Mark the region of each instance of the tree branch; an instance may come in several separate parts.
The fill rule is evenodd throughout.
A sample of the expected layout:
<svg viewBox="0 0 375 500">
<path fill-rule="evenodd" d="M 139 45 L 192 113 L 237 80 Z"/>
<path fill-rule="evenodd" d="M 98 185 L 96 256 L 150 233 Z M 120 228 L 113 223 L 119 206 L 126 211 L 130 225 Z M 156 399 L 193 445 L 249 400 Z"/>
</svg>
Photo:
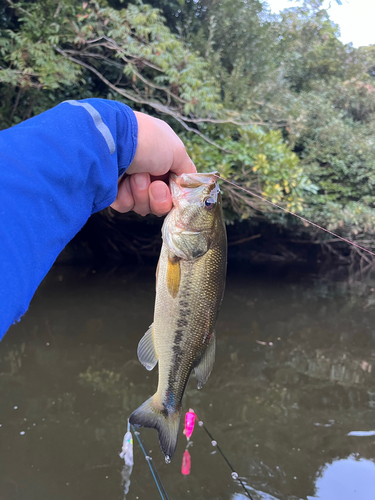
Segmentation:
<svg viewBox="0 0 375 500">
<path fill-rule="evenodd" d="M 133 73 L 144 83 L 148 86 L 157 90 L 163 91 L 168 95 L 183 104 L 187 104 L 187 101 L 181 98 L 177 95 L 170 91 L 168 88 L 159 86 L 154 84 L 149 80 L 142 76 L 137 70 L 133 69 Z M 97 54 L 90 52 L 72 50 L 68 49 L 69 50 L 65 50 L 66 53 L 73 54 L 80 56 L 86 56 L 95 58 L 102 59 L 109 64 L 114 66 L 123 68 L 123 65 L 114 61 L 110 60 L 101 54 Z M 122 55 L 121 58 L 126 64 L 134 64 L 124 55 Z M 106 44 L 101 44 L 100 46 L 102 46 L 112 50 L 114 49 Z M 94 45 L 94 46 L 99 46 L 99 45 Z"/>
<path fill-rule="evenodd" d="M 86 44 L 93 44 L 101 40 L 105 40 L 108 43 L 91 45 L 93 47 L 105 47 L 118 53 L 121 54 L 121 59 L 128 64 L 134 63 L 128 57 L 135 58 L 135 62 L 140 62 L 162 73 L 164 72 L 161 68 L 154 65 L 145 59 L 132 55 L 127 54 L 125 50 L 121 47 L 112 39 L 103 35 L 102 37 L 86 42 Z M 203 123 L 224 124 L 228 123 L 243 127 L 250 125 L 261 125 L 265 126 L 270 125 L 263 121 L 256 121 L 244 122 L 236 121 L 230 118 L 224 119 L 203 118 L 195 119 L 190 118 L 180 115 L 180 118 L 185 122 L 196 123 L 194 124 Z M 152 88 L 165 92 L 168 96 L 168 100 L 172 98 L 183 104 L 187 104 L 187 101 L 183 99 L 171 91 L 166 87 L 156 85 L 146 78 L 140 73 L 137 70 L 133 69 L 133 73 L 144 83 Z M 103 56 L 95 55 L 91 53 L 86 54 L 92 57 L 100 57 L 105 60 L 110 64 L 117 65 L 114 61 L 110 61 Z M 73 53 L 76 55 L 83 55 L 83 52 L 70 50 L 66 50 L 67 53 Z"/>
<path fill-rule="evenodd" d="M 208 143 L 214 146 L 225 153 L 235 154 L 235 152 L 224 148 L 210 139 L 208 137 L 198 130 L 190 127 L 186 124 L 180 114 L 167 107 L 160 103 L 139 97 L 122 89 L 121 89 L 113 84 L 101 73 L 92 66 L 71 56 L 66 52 L 54 45 L 55 50 L 59 53 L 73 62 L 87 69 L 93 73 L 110 88 L 127 99 L 136 103 L 150 106 L 159 112 L 170 116 L 180 123 L 185 129 L 194 133 L 200 136 Z"/>
<path fill-rule="evenodd" d="M 18 11 L 22 12 L 30 17 L 32 17 L 32 15 L 27 11 L 21 7 L 14 4 L 12 0 L 6 0 L 7 3 L 13 8 Z"/>
<path fill-rule="evenodd" d="M 130 54 L 126 51 L 113 39 L 104 35 L 102 36 L 85 42 L 85 46 L 96 47 L 104 47 L 119 54 L 122 60 L 127 64 L 134 64 L 141 63 L 163 73 L 162 69 L 154 65 L 145 59 Z M 255 121 L 243 122 L 230 118 L 221 119 L 211 118 L 190 118 L 178 113 L 180 119 L 185 122 L 197 124 L 202 123 L 225 124 L 227 123 L 242 127 L 250 125 L 261 125 L 265 126 L 270 125 L 263 121 Z M 165 93 L 169 104 L 171 98 L 182 104 L 189 103 L 166 87 L 156 85 L 144 76 L 133 67 L 132 71 L 145 85 Z M 63 52 L 83 57 L 87 56 L 104 60 L 108 64 L 118 67 L 122 67 L 119 63 L 109 59 L 102 55 L 89 52 L 67 49 Z M 103 41 L 104 39 L 105 43 L 97 43 Z"/>
</svg>

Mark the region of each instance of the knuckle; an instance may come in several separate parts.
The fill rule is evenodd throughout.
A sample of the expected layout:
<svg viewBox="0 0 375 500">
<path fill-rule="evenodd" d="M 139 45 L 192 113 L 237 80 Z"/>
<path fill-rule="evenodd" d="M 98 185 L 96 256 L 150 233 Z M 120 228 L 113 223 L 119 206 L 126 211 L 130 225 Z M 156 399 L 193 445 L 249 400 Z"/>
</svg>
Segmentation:
<svg viewBox="0 0 375 500">
<path fill-rule="evenodd" d="M 168 210 L 165 210 L 161 211 L 153 212 L 155 216 L 156 215 L 158 217 L 162 217 L 168 213 Z"/>
<path fill-rule="evenodd" d="M 133 204 L 130 204 L 123 207 L 124 208 L 124 212 L 128 212 L 133 210 L 134 206 L 134 202 Z"/>
<path fill-rule="evenodd" d="M 148 211 L 144 209 L 139 209 L 134 211 L 136 212 L 136 213 L 141 216 L 144 217 L 147 215 L 148 215 L 149 211 Z"/>
<path fill-rule="evenodd" d="M 129 197 L 130 198 L 120 200 L 120 201 L 118 204 L 119 207 L 121 212 L 126 212 L 130 211 L 134 208 L 135 204 L 133 199 Z"/>
<path fill-rule="evenodd" d="M 122 204 L 117 206 L 119 207 L 115 209 L 117 210 L 117 211 L 121 213 L 126 213 L 132 211 L 134 207 L 134 204 Z"/>
</svg>

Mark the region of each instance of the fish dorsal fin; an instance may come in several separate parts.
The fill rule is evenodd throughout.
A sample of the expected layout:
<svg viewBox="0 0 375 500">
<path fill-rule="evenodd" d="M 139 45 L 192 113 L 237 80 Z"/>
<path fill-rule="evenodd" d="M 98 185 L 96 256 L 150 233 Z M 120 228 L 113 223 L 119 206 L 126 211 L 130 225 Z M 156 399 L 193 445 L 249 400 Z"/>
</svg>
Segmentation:
<svg viewBox="0 0 375 500">
<path fill-rule="evenodd" d="M 181 276 L 180 259 L 174 256 L 168 256 L 167 274 L 166 279 L 167 277 L 167 287 L 170 294 L 172 298 L 176 298 L 179 288 Z"/>
<path fill-rule="evenodd" d="M 139 360 L 146 369 L 150 371 L 155 367 L 158 361 L 154 345 L 153 334 L 153 324 L 152 324 L 139 342 L 137 352 Z"/>
<path fill-rule="evenodd" d="M 201 389 L 208 379 L 211 373 L 215 359 L 216 345 L 216 335 L 214 331 L 213 333 L 208 346 L 199 363 L 195 368 L 195 373 L 197 380 L 197 385 L 198 389 Z"/>
</svg>

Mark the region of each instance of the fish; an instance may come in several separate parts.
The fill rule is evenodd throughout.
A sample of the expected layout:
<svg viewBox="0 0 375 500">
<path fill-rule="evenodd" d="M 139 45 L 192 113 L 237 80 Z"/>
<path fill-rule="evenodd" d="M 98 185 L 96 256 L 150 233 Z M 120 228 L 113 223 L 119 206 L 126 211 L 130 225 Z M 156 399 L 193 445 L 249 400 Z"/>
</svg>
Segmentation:
<svg viewBox="0 0 375 500">
<path fill-rule="evenodd" d="M 160 447 L 168 464 L 171 460 L 176 450 L 182 407 L 182 399 L 191 374 L 194 370 L 198 389 L 202 388 L 210 376 L 215 358 L 216 342 L 215 325 L 224 293 L 227 263 L 227 239 L 218 178 L 215 173 L 170 174 L 169 182 L 173 205 L 162 226 L 162 246 L 156 273 L 156 293 L 153 323 L 139 342 L 137 353 L 140 361 L 147 370 L 152 370 L 158 362 L 158 385 L 156 393 L 131 414 L 129 421 L 134 427 L 157 428 Z"/>
</svg>

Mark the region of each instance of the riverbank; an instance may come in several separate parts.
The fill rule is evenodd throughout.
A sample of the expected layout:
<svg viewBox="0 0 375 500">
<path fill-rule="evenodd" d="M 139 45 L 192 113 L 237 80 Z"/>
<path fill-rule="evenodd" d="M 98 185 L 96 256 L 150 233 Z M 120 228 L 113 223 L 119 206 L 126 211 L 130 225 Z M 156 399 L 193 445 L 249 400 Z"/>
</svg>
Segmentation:
<svg viewBox="0 0 375 500">
<path fill-rule="evenodd" d="M 362 259 L 353 247 L 318 230 L 306 228 L 299 223 L 285 227 L 259 217 L 227 225 L 228 241 L 228 262 L 265 263 L 273 262 L 303 264 L 312 271 L 327 267 L 360 264 Z M 58 264 L 71 265 L 91 265 L 95 267 L 118 265 L 126 265 L 130 263 L 155 263 L 160 253 L 161 243 L 161 227 L 164 219 L 151 216 L 143 218 L 133 214 L 116 214 L 109 209 L 91 217 L 84 227 L 66 248 L 57 260 Z M 364 266 L 371 262 L 371 255 L 369 261 L 363 261 Z"/>
</svg>

